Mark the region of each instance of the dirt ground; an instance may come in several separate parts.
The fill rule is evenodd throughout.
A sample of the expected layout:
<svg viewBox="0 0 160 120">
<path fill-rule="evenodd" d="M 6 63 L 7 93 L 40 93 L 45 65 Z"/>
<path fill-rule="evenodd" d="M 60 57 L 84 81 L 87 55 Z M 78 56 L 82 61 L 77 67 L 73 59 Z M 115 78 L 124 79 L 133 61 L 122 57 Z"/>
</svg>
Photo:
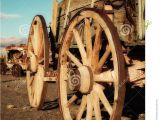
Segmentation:
<svg viewBox="0 0 160 120">
<path fill-rule="evenodd" d="M 26 83 L 25 77 L 17 78 L 13 77 L 9 74 L 4 76 L 0 76 L 1 77 L 1 81 L 0 85 L 1 89 L 1 110 L 0 108 L 1 115 L 1 119 L 4 120 L 61 120 L 61 115 L 59 111 L 59 107 L 57 101 L 57 92 L 56 83 L 48 83 L 48 91 L 44 106 L 43 105 L 43 110 L 39 110 L 39 111 L 34 108 L 30 108 L 27 94 Z M 127 85 L 127 91 L 125 103 L 123 112 L 123 116 L 127 116 L 128 117 L 133 119 L 131 120 L 144 120 L 145 104 L 145 95 L 144 88 L 132 88 L 132 90 L 130 85 Z M 124 120 L 128 120 L 130 119 L 126 119 Z"/>
<path fill-rule="evenodd" d="M 61 116 L 58 108 L 57 99 L 56 101 L 57 94 L 56 83 L 49 83 L 48 85 L 49 87 L 47 96 L 45 101 L 47 101 L 44 105 L 42 110 L 39 111 L 34 108 L 29 107 L 29 103 L 27 93 L 26 82 L 25 77 L 17 78 L 13 77 L 10 75 L 4 75 L 6 76 L 1 76 L 1 119 L 4 120 L 55 120 L 53 119 L 61 120 L 60 116 Z"/>
</svg>

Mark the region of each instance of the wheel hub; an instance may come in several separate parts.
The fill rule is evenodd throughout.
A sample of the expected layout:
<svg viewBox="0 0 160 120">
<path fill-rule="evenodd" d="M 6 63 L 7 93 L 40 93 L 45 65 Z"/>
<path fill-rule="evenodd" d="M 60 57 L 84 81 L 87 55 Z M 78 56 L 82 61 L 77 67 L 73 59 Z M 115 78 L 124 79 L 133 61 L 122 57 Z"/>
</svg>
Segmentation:
<svg viewBox="0 0 160 120">
<path fill-rule="evenodd" d="M 75 70 L 71 70 L 70 73 L 69 82 L 69 86 L 70 90 L 73 90 L 80 91 L 80 92 L 85 94 L 90 92 L 92 88 L 93 84 L 93 74 L 91 68 L 87 66 L 82 66 Z"/>
</svg>

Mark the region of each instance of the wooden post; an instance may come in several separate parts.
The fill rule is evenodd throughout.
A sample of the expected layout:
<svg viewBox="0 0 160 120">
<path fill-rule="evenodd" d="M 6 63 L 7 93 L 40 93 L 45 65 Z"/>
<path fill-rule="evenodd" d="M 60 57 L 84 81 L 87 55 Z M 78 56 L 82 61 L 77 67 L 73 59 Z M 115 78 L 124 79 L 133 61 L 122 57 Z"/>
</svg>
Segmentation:
<svg viewBox="0 0 160 120">
<path fill-rule="evenodd" d="M 92 0 L 91 3 L 91 8 L 95 7 L 94 6 L 94 4 L 95 0 Z"/>
<path fill-rule="evenodd" d="M 67 24 L 68 16 L 70 9 L 71 0 L 68 0 L 67 7 L 67 9 L 65 13 L 65 19 L 64 23 L 63 28 L 65 28 Z"/>
<path fill-rule="evenodd" d="M 105 5 L 104 8 L 106 10 L 113 10 L 113 7 L 110 5 Z M 113 20 L 113 14 L 107 14 L 108 16 L 111 20 L 112 22 Z"/>
<path fill-rule="evenodd" d="M 56 37 L 57 21 L 58 17 L 59 12 L 58 14 L 59 8 L 57 0 L 53 0 L 52 14 L 51 28 L 52 32 L 54 37 Z"/>
<path fill-rule="evenodd" d="M 145 0 L 142 0 L 142 16 L 141 14 L 142 18 L 142 36 L 144 39 L 145 33 L 145 20 L 144 16 L 145 8 Z"/>
<path fill-rule="evenodd" d="M 144 5 L 145 5 L 144 0 L 138 0 L 138 25 L 137 30 L 138 28 L 137 32 L 138 30 L 139 39 L 142 40 L 144 36 L 145 31 L 144 28 L 144 23 L 145 25 L 144 20 L 143 14 L 144 12 L 144 8 L 145 10 Z"/>
</svg>

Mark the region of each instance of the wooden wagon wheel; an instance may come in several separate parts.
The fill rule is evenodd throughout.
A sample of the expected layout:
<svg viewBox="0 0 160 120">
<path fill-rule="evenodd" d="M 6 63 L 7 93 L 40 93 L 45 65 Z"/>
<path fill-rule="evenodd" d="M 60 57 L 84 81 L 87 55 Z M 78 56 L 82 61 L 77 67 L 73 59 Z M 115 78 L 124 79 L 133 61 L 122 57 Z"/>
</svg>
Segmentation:
<svg viewBox="0 0 160 120">
<path fill-rule="evenodd" d="M 46 94 L 46 90 L 47 86 L 46 82 L 42 81 L 44 80 L 45 73 L 44 72 L 48 70 L 49 62 L 49 53 L 48 42 L 48 38 L 47 27 L 44 19 L 43 16 L 39 15 L 35 16 L 32 22 L 29 35 L 28 42 L 28 47 L 27 56 L 29 59 L 27 65 L 28 63 L 27 76 L 27 85 L 29 100 L 30 104 L 32 107 L 41 108 L 42 105 Z"/>
<path fill-rule="evenodd" d="M 12 74 L 13 76 L 18 77 L 22 76 L 22 71 L 23 73 L 22 67 L 18 64 L 14 64 L 12 68 Z"/>
<path fill-rule="evenodd" d="M 60 109 L 64 120 L 73 120 L 71 119 L 81 120 L 83 117 L 87 120 L 91 120 L 93 119 L 100 120 L 104 117 L 111 120 L 120 120 L 122 112 L 125 94 L 125 75 L 124 62 L 120 43 L 117 31 L 113 24 L 106 14 L 102 11 L 94 9 L 85 9 L 80 12 L 76 14 L 70 22 L 68 27 L 64 34 L 63 39 L 62 47 L 60 52 L 59 77 L 58 83 L 60 104 Z M 71 46 L 75 41 L 78 48 L 80 59 L 76 55 L 71 52 Z M 82 36 L 77 28 L 82 23 L 84 23 L 84 37 Z M 81 103 L 78 105 L 73 104 L 77 99 L 81 99 Z M 73 93 L 72 97 L 68 98 L 67 94 Z M 105 112 L 105 116 L 102 115 L 102 112 Z"/>
<path fill-rule="evenodd" d="M 0 74 L 2 75 L 6 75 L 7 69 L 7 65 L 4 63 L 0 63 Z"/>
</svg>

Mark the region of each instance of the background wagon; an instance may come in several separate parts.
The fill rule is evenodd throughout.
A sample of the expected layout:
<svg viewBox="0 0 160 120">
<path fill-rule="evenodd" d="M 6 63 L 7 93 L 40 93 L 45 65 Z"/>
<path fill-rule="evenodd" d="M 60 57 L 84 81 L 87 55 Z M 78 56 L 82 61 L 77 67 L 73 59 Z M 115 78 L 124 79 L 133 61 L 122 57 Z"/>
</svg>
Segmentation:
<svg viewBox="0 0 160 120">
<path fill-rule="evenodd" d="M 125 95 L 125 84 L 128 82 L 132 83 L 136 86 L 144 87 L 144 70 L 145 72 L 144 63 L 144 0 L 134 0 L 136 1 L 128 0 L 115 0 L 111 1 L 101 0 L 97 1 L 91 0 L 65 0 L 60 3 L 53 1 L 52 20 L 51 24 L 49 27 L 49 32 L 47 31 L 47 27 L 43 16 L 39 15 L 35 16 L 32 22 L 28 39 L 28 50 L 27 54 L 28 58 L 27 65 L 28 65 L 27 72 L 27 86 L 29 98 L 31 106 L 40 109 L 43 103 L 46 93 L 46 82 L 53 81 L 57 82 L 60 109 L 64 120 L 69 120 L 74 119 L 79 120 L 85 117 L 87 120 L 94 119 L 98 120 L 102 119 L 101 111 L 106 111 L 106 119 L 115 120 L 119 120 L 121 117 Z M 78 100 L 80 104 L 73 104 Z"/>
<path fill-rule="evenodd" d="M 4 60 L 1 64 L 1 74 L 6 74 L 6 72 L 10 70 L 13 76 L 18 77 L 22 76 L 23 75 L 25 70 L 26 70 L 26 63 L 27 53 L 26 55 L 27 46 L 23 44 L 22 44 L 18 46 L 16 45 L 11 45 L 4 48 L 4 51 L 5 55 L 3 56 L 3 60 Z"/>
</svg>

